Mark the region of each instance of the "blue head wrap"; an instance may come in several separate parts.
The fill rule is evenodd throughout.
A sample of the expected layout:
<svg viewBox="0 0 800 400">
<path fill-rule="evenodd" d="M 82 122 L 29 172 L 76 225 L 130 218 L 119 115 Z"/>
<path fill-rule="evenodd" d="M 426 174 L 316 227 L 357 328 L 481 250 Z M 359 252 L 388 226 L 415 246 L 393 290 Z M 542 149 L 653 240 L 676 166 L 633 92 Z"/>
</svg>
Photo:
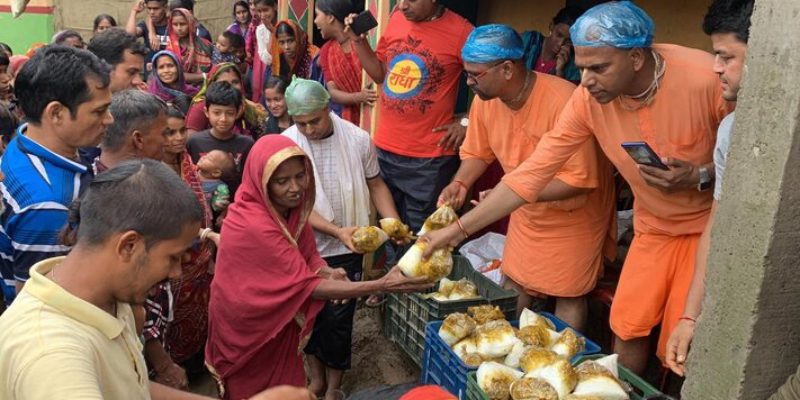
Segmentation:
<svg viewBox="0 0 800 400">
<path fill-rule="evenodd" d="M 653 21 L 646 12 L 629 1 L 616 1 L 598 5 L 590 9 L 577 20 L 570 30 L 571 39 L 574 46 L 585 47 L 611 47 L 623 49 L 650 47 L 652 43 L 654 31 L 654 25 Z"/>
<path fill-rule="evenodd" d="M 523 42 L 520 36 L 514 29 L 507 25 L 499 24 L 491 24 L 478 27 L 470 34 L 462 50 L 462 58 L 465 63 L 486 64 L 501 60 L 517 60 L 523 58 L 524 54 Z"/>
</svg>

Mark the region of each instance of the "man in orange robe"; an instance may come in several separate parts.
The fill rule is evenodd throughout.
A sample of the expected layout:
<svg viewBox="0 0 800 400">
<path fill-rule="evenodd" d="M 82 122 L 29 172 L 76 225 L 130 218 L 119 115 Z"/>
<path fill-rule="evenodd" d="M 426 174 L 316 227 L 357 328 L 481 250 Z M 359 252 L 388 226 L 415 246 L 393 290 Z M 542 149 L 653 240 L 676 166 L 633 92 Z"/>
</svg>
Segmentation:
<svg viewBox="0 0 800 400">
<path fill-rule="evenodd" d="M 502 270 L 506 277 L 506 287 L 515 288 L 520 294 L 517 310 L 531 306 L 534 297 L 556 296 L 556 315 L 577 329 L 583 328 L 587 312 L 587 304 L 583 296 L 594 288 L 603 265 L 603 250 L 611 225 L 614 197 L 611 168 L 593 139 L 587 141 L 568 160 L 544 190 L 548 194 L 512 212 L 503 259 Z M 487 25 L 474 29 L 462 52 L 468 83 L 479 98 L 473 101 L 465 141 L 460 150 L 462 163 L 451 184 L 442 191 L 439 201 L 459 208 L 465 200 L 468 190 L 496 159 L 506 173 L 513 171 L 532 154 L 543 135 L 554 127 L 561 111 L 575 89 L 574 85 L 560 78 L 527 70 L 525 65 L 522 39 L 511 27 L 504 25 Z"/>
<path fill-rule="evenodd" d="M 479 206 L 460 220 L 464 230 L 475 231 L 522 205 L 539 199 L 548 184 L 572 155 L 588 140 L 594 137 L 605 154 L 629 183 L 635 196 L 634 213 L 635 236 L 626 260 L 612 307 L 610 322 L 616 337 L 614 351 L 619 353 L 621 362 L 636 373 L 644 371 L 649 353 L 648 337 L 652 328 L 662 324 L 657 354 L 663 359 L 666 338 L 681 315 L 693 272 L 697 242 L 708 218 L 712 198 L 710 189 L 714 171 L 712 158 L 717 126 L 731 108 L 722 98 L 717 78 L 711 69 L 713 57 L 705 52 L 673 45 L 652 45 L 654 23 L 645 12 L 630 2 L 611 2 L 596 6 L 583 15 L 571 29 L 577 64 L 583 71 L 581 85 L 566 105 L 554 129 L 542 138 L 532 156 L 505 178 Z M 620 145 L 633 141 L 645 141 L 661 157 L 666 169 L 637 164 Z M 445 244 L 459 241 L 462 229 L 455 225 L 427 235 L 429 252 Z"/>
</svg>

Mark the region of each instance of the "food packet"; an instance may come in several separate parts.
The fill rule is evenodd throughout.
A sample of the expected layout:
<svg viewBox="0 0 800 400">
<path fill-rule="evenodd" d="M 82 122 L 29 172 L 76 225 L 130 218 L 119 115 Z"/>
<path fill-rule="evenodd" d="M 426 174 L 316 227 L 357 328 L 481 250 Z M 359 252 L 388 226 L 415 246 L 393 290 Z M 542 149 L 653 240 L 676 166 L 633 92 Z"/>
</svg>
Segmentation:
<svg viewBox="0 0 800 400">
<path fill-rule="evenodd" d="M 353 244 L 357 252 L 362 253 L 370 253 L 376 251 L 385 242 L 389 239 L 389 236 L 382 230 L 376 227 L 371 226 L 367 227 L 363 227 L 356 229 L 352 236 Z"/>
</svg>

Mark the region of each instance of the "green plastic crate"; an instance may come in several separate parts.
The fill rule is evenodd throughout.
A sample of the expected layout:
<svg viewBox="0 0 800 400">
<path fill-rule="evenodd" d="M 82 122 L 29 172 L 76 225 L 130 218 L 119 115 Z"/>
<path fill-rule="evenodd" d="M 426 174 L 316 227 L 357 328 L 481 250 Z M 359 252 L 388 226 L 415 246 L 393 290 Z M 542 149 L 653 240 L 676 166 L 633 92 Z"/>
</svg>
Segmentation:
<svg viewBox="0 0 800 400">
<path fill-rule="evenodd" d="M 425 341 L 425 330 L 428 322 L 433 321 L 444 320 L 448 314 L 459 312 L 466 312 L 468 307 L 489 303 L 498 306 L 506 316 L 508 320 L 516 319 L 516 307 L 518 294 L 514 290 L 504 289 L 474 269 L 467 259 L 459 255 L 455 255 L 453 269 L 448 278 L 452 280 L 467 279 L 475 284 L 481 298 L 466 300 L 446 301 L 442 302 L 431 299 L 424 299 L 418 294 L 387 294 L 384 318 L 384 333 L 387 338 L 397 344 L 417 365 L 421 367 Z M 430 293 L 437 289 L 431 289 Z"/>
<path fill-rule="evenodd" d="M 662 393 L 642 378 L 636 375 L 626 368 L 620 365 L 618 369 L 620 380 L 628 383 L 631 387 L 633 391 L 630 395 L 631 400 L 642 400 L 650 396 L 663 395 Z M 473 371 L 468 374 L 466 400 L 490 400 L 479 387 L 476 378 L 476 372 Z M 606 356 L 602 354 L 580 356 L 574 363 L 576 366 L 587 360 L 595 360 Z"/>
</svg>

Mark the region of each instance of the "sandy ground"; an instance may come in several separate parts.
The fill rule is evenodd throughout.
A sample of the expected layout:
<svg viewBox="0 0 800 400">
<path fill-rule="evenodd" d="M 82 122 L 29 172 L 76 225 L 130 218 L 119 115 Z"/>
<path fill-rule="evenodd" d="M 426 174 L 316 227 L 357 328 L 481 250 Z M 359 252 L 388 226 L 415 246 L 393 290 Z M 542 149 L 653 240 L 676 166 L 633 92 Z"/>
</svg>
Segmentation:
<svg viewBox="0 0 800 400">
<path fill-rule="evenodd" d="M 382 332 L 382 320 L 379 309 L 370 308 L 360 305 L 356 312 L 354 325 L 352 369 L 344 376 L 343 389 L 347 394 L 353 394 L 363 390 L 385 385 L 393 385 L 419 381 L 419 369 L 403 352 L 400 348 L 385 338 Z"/>
</svg>

